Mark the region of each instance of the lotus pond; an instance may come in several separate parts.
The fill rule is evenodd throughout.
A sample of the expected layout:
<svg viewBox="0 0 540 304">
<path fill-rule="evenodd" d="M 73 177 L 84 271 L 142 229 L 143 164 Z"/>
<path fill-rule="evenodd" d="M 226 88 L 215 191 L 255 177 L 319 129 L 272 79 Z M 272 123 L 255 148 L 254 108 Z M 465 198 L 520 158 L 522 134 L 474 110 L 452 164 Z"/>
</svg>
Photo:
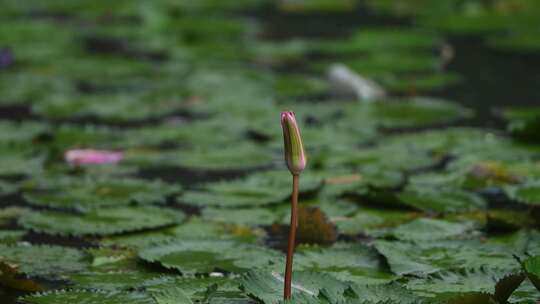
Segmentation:
<svg viewBox="0 0 540 304">
<path fill-rule="evenodd" d="M 540 299 L 540 2 L 536 0 L 268 0 L 36 1 L 2 0 L 0 16 L 0 303 L 53 304 L 74 303 L 97 304 L 282 303 L 286 240 L 290 216 L 291 180 L 283 159 L 283 143 L 279 112 L 294 110 L 301 129 L 309 165 L 300 177 L 300 206 L 291 303 L 311 304 L 442 303 L 537 303 Z M 98 161 L 80 158 L 85 152 L 97 153 Z"/>
</svg>

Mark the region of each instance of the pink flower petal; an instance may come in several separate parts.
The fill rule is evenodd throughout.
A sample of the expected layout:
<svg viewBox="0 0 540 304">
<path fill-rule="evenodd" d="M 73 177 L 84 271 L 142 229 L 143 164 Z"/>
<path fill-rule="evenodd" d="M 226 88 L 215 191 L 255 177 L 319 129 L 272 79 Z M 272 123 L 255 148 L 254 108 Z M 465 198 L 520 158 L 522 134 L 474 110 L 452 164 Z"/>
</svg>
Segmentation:
<svg viewBox="0 0 540 304">
<path fill-rule="evenodd" d="M 65 152 L 64 158 L 69 164 L 76 165 L 84 165 L 107 164 L 114 164 L 120 162 L 124 157 L 124 152 L 102 150 L 86 149 L 73 149 Z"/>
</svg>

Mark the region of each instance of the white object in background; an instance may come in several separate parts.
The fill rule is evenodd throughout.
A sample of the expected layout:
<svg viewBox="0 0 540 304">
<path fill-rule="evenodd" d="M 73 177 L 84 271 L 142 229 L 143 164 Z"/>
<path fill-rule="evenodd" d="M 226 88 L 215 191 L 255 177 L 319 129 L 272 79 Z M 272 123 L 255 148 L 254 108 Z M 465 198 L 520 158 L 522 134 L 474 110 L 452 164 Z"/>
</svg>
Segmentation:
<svg viewBox="0 0 540 304">
<path fill-rule="evenodd" d="M 356 73 L 343 64 L 334 64 L 329 68 L 328 75 L 329 79 L 337 92 L 341 94 L 354 94 L 360 101 L 377 101 L 382 99 L 387 96 L 386 92 L 379 84 Z"/>
</svg>

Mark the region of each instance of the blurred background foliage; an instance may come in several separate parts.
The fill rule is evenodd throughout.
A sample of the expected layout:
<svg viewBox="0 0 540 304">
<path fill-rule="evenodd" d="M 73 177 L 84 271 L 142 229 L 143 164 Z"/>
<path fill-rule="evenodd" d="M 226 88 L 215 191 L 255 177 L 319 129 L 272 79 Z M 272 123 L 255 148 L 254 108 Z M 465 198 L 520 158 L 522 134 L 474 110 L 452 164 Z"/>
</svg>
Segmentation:
<svg viewBox="0 0 540 304">
<path fill-rule="evenodd" d="M 279 303 L 290 194 L 289 177 L 283 163 L 279 111 L 292 109 L 298 116 L 308 155 L 308 168 L 301 178 L 299 244 L 295 264 L 295 303 L 532 303 L 539 300 L 540 210 L 540 103 L 537 89 L 540 84 L 540 3 L 535 0 L 271 0 L 35 1 L 2 0 L 0 16 L 0 301 L 42 304 L 71 303 Z M 65 162 L 65 152 L 73 149 L 97 149 L 119 151 L 124 158 L 116 164 L 81 165 Z M 379 92 L 375 98 L 357 85 L 359 77 Z"/>
</svg>

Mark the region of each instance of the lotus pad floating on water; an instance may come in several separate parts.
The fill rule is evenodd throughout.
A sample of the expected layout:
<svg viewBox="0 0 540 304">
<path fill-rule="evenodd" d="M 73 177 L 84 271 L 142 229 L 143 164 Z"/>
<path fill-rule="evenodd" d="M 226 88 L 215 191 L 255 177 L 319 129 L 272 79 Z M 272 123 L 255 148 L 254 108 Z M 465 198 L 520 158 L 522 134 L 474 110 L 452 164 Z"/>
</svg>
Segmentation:
<svg viewBox="0 0 540 304">
<path fill-rule="evenodd" d="M 110 178 L 75 178 L 64 176 L 59 176 L 48 179 L 36 179 L 34 188 L 25 193 L 24 198 L 31 204 L 41 206 L 47 206 L 62 209 L 76 209 L 81 210 L 102 207 L 114 207 L 125 206 L 135 204 L 143 205 L 164 203 L 167 196 L 180 192 L 181 187 L 177 185 L 169 185 L 159 181 L 149 181 L 123 178 L 122 180 Z"/>
<path fill-rule="evenodd" d="M 284 202 L 290 195 L 289 178 L 276 171 L 269 171 L 252 175 L 246 178 L 227 182 L 221 182 L 211 183 L 203 186 L 201 190 L 185 192 L 183 196 L 179 197 L 179 202 L 185 203 L 190 205 L 199 206 L 238 207 L 248 207 L 278 204 Z M 306 175 L 301 181 L 301 188 L 305 193 L 316 192 L 322 185 L 322 179 Z"/>
<path fill-rule="evenodd" d="M 145 260 L 151 262 L 156 262 L 167 268 L 175 269 L 185 274 L 210 273 L 216 271 L 222 271 L 236 273 L 242 273 L 254 268 L 275 269 L 281 256 L 278 252 L 258 246 L 238 243 L 231 241 L 199 241 L 193 240 L 180 243 L 169 243 L 159 244 L 150 248 L 140 251 L 140 257 Z M 212 264 L 207 262 L 212 260 Z"/>
<path fill-rule="evenodd" d="M 89 210 L 83 214 L 77 214 L 55 211 L 31 212 L 24 215 L 18 220 L 22 226 L 35 231 L 55 235 L 72 235 L 76 236 L 89 235 L 107 235 L 151 229 L 159 228 L 172 225 L 179 223 L 185 218 L 183 212 L 168 209 L 153 207 L 116 207 L 112 208 L 106 208 Z"/>
<path fill-rule="evenodd" d="M 0 244 L 2 254 L 0 258 L 0 264 L 14 269 L 16 273 L 26 275 L 30 277 L 40 277 L 46 279 L 60 279 L 67 274 L 81 271 L 87 268 L 86 255 L 81 251 L 68 247 L 41 245 L 26 245 L 22 244 L 10 245 L 4 245 Z"/>
</svg>

